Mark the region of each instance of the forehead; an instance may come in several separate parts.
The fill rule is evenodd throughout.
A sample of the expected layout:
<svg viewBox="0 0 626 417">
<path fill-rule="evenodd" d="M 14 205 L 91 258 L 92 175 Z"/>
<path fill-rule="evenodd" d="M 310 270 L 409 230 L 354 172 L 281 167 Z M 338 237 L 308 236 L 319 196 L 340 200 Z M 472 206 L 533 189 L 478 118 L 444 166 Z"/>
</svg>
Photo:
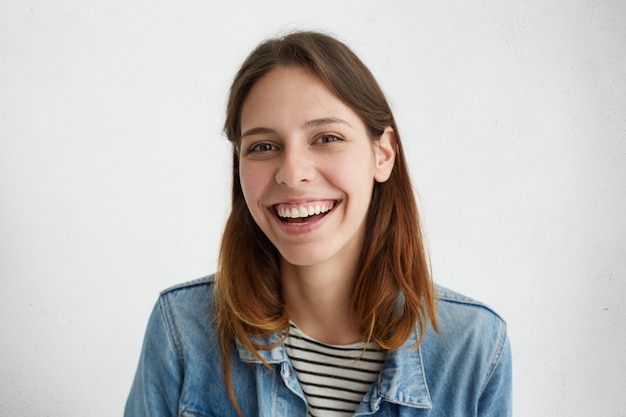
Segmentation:
<svg viewBox="0 0 626 417">
<path fill-rule="evenodd" d="M 274 122 L 281 123 L 305 123 L 309 120 L 323 118 L 336 117 L 347 118 L 353 121 L 360 120 L 359 116 L 347 105 L 329 89 L 319 76 L 308 69 L 301 67 L 287 67 L 281 66 L 274 69 L 259 79 L 251 89 L 243 103 L 240 120 L 242 131 L 268 123 Z"/>
</svg>

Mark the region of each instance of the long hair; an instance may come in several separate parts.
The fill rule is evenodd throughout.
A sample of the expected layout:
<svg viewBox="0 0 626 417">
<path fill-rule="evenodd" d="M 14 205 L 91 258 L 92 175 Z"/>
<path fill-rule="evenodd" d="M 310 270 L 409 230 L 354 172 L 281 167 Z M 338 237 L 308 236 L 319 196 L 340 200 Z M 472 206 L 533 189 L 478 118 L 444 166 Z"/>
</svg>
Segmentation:
<svg viewBox="0 0 626 417">
<path fill-rule="evenodd" d="M 224 129 L 228 139 L 233 145 L 232 209 L 224 231 L 215 288 L 218 302 L 216 322 L 224 357 L 225 377 L 231 400 L 241 416 L 232 385 L 230 358 L 234 338 L 245 346 L 262 360 L 257 350 L 273 348 L 254 344 L 250 336 L 288 332 L 288 320 L 280 284 L 278 251 L 255 223 L 246 205 L 240 183 L 238 151 L 241 137 L 240 117 L 243 104 L 253 85 L 262 77 L 278 66 L 297 66 L 306 68 L 319 76 L 332 92 L 356 112 L 363 121 L 372 140 L 379 138 L 386 127 L 393 127 L 397 137 L 395 164 L 388 180 L 382 183 L 375 182 L 366 222 L 366 231 L 359 262 L 359 271 L 351 299 L 351 308 L 361 333 L 366 340 L 377 342 L 383 349 L 396 349 L 405 343 L 417 326 L 420 344 L 429 320 L 437 330 L 434 290 L 424 246 L 417 207 L 398 130 L 388 102 L 372 74 L 357 56 L 343 43 L 327 35 L 315 32 L 296 32 L 283 37 L 262 42 L 244 61 L 231 86 Z"/>
</svg>

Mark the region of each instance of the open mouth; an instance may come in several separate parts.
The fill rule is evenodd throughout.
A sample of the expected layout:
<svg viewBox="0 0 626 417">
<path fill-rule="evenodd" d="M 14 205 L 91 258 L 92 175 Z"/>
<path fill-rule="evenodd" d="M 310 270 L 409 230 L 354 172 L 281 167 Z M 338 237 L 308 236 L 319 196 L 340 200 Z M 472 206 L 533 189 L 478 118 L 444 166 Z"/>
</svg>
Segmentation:
<svg viewBox="0 0 626 417">
<path fill-rule="evenodd" d="M 326 201 L 319 201 L 296 204 L 281 204 L 274 206 L 275 213 L 281 221 L 285 223 L 296 224 L 302 224 L 314 222 L 327 215 L 331 211 L 333 210 L 337 202 L 333 200 Z"/>
</svg>

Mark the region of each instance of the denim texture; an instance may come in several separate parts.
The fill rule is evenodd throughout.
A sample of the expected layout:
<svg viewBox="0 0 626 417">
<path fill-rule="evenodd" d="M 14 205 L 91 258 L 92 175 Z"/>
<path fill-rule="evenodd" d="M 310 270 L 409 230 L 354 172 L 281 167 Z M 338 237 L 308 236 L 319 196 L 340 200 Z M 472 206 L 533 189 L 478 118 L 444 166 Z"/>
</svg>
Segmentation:
<svg viewBox="0 0 626 417">
<path fill-rule="evenodd" d="M 491 310 L 480 303 L 437 285 L 439 334 L 429 327 L 419 348 L 415 350 L 416 332 L 400 349 L 388 352 L 380 375 L 356 410 L 354 416 L 414 416 L 443 417 L 461 416 L 506 417 L 511 415 L 511 352 L 505 322 Z M 125 417 L 208 416 L 237 417 L 228 397 L 222 371 L 222 358 L 212 322 L 214 303 L 211 276 L 171 288 L 161 293 L 149 320 L 138 367 L 125 410 Z M 239 405 L 245 416 L 306 416 L 306 405 L 303 393 L 283 345 L 259 353 L 273 368 L 268 370 L 246 347 L 234 342 L 231 357 L 233 381 Z M 258 340 L 264 344 L 280 340 L 280 334 Z"/>
</svg>

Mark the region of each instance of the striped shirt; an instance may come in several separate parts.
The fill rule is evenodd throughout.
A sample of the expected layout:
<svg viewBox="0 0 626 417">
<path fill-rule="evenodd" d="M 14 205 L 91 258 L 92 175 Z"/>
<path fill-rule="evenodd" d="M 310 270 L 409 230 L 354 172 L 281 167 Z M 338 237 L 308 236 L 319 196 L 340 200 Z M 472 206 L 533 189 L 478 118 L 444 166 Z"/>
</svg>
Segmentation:
<svg viewBox="0 0 626 417">
<path fill-rule="evenodd" d="M 341 346 L 327 345 L 312 339 L 291 323 L 290 332 L 285 342 L 286 350 L 306 398 L 308 406 L 308 412 L 310 417 L 345 417 L 352 416 L 365 394 L 377 378 L 382 367 L 386 352 L 375 343 L 371 343 L 366 346 L 364 342 Z"/>
</svg>

